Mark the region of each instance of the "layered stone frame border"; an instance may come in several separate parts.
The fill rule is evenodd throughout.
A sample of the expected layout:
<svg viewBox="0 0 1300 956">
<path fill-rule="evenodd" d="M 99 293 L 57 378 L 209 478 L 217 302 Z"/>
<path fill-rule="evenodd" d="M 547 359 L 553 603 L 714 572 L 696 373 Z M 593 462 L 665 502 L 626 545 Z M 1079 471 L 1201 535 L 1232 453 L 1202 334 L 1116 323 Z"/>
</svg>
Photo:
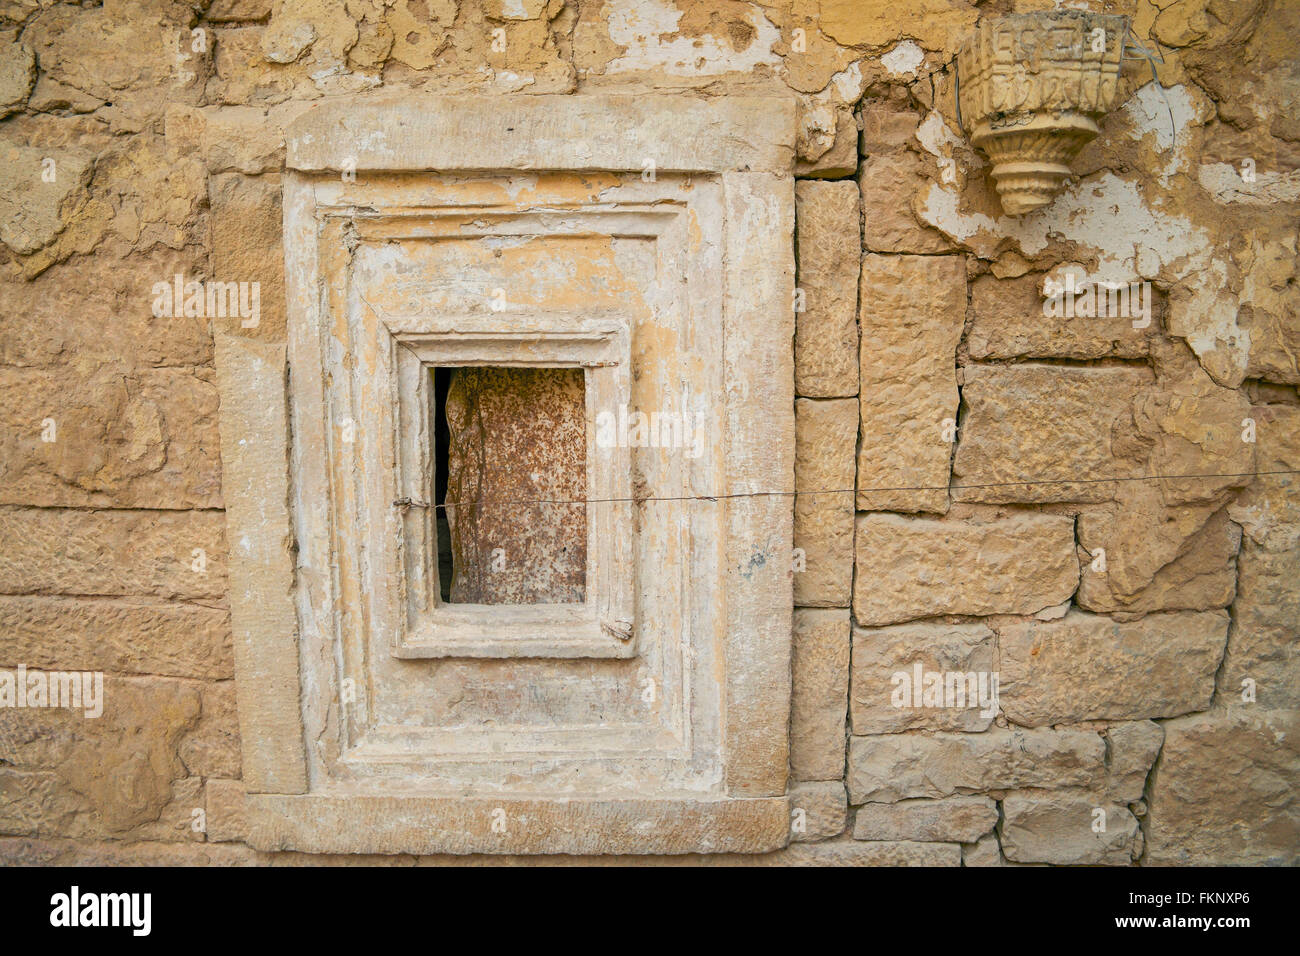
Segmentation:
<svg viewBox="0 0 1300 956">
<path fill-rule="evenodd" d="M 771 98 L 525 96 L 502 98 L 415 96 L 330 102 L 298 118 L 286 132 L 285 215 L 289 348 L 219 335 L 217 357 L 236 663 L 250 845 L 262 850 L 404 853 L 612 853 L 767 852 L 789 840 L 788 745 L 792 595 L 790 568 L 793 476 L 793 179 L 795 124 L 793 101 Z M 342 356 L 320 349 L 317 321 L 330 313 L 325 256 L 356 241 L 356 228 L 375 226 L 375 209 L 358 209 L 335 219 L 319 215 L 318 196 L 344 174 L 515 174 L 532 171 L 643 174 L 649 166 L 660 174 L 683 174 L 716 183 L 719 217 L 701 226 L 720 251 L 715 323 L 720 330 L 722 433 L 711 439 L 717 452 L 713 527 L 721 536 L 713 575 L 690 584 L 708 594 L 719 629 L 707 635 L 699 670 L 717 684 L 717 708 L 692 706 L 701 691 L 686 684 L 677 774 L 654 786 L 655 770 L 670 755 L 592 752 L 608 784 L 566 789 L 552 784 L 458 792 L 427 786 L 428 754 L 402 754 L 398 737 L 362 771 L 314 755 L 326 734 L 337 758 L 359 725 L 342 710 L 339 636 L 368 625 L 346 593 L 363 586 L 355 555 L 337 553 L 332 530 L 344 484 L 331 479 L 333 427 L 309 402 L 341 368 Z M 390 358 L 406 349 L 392 407 L 408 409 L 399 396 L 419 365 L 419 338 L 446 332 L 456 320 L 411 327 L 389 315 Z M 589 331 L 602 345 L 578 344 L 571 321 L 545 364 L 618 362 L 619 338 L 597 320 Z M 504 652 L 497 636 L 483 632 L 464 639 L 489 656 Z M 614 783 L 627 768 L 647 760 L 632 792 Z M 392 644 L 394 655 L 423 656 L 420 639 Z M 617 634 L 590 637 L 638 652 L 635 630 L 629 642 Z M 622 614 L 616 584 L 596 604 Z M 492 328 L 477 318 L 459 325 L 492 339 Z M 565 350 L 613 349 L 587 359 Z M 403 442 L 400 421 L 387 438 Z M 617 395 L 616 375 L 601 387 Z"/>
<path fill-rule="evenodd" d="M 631 465 L 628 449 L 596 443 L 591 410 L 628 404 L 630 354 L 626 322 L 591 320 L 582 316 L 515 316 L 503 331 L 500 320 L 471 315 L 438 319 L 381 315 L 377 324 L 396 360 L 389 368 L 395 373 L 398 411 L 384 405 L 379 408 L 397 420 L 397 484 L 406 512 L 403 529 L 404 547 L 398 551 L 406 587 L 404 627 L 393 630 L 393 655 L 402 658 L 441 657 L 633 657 L 636 649 L 632 587 L 634 567 Z M 437 366 L 579 367 L 584 373 L 588 431 L 586 455 L 587 497 L 602 503 L 587 509 L 587 600 L 581 604 L 493 605 L 450 604 L 440 601 L 435 513 L 432 507 L 434 484 L 431 417 L 436 411 L 430 372 Z"/>
</svg>

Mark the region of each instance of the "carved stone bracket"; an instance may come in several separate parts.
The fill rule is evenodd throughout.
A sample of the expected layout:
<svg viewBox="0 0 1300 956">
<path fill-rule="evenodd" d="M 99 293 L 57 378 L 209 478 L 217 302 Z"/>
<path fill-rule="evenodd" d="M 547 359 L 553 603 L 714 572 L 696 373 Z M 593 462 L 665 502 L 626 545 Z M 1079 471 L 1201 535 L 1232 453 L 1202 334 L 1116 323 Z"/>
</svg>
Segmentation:
<svg viewBox="0 0 1300 956">
<path fill-rule="evenodd" d="M 1063 10 L 1006 16 L 982 21 L 958 56 L 961 114 L 972 143 L 986 153 L 994 165 L 992 172 L 1005 212 L 1018 216 L 1048 204 L 1062 190 L 1070 172 L 1069 163 L 1099 131 L 1098 121 L 1112 107 L 1116 93 L 1124 38 L 1128 24 L 1127 17 Z"/>
</svg>

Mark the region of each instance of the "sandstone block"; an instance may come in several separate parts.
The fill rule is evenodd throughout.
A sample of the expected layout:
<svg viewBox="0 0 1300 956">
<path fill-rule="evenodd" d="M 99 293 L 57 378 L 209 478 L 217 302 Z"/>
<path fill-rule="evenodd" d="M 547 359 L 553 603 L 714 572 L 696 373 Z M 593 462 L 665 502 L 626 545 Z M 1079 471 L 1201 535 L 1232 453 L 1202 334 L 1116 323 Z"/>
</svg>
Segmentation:
<svg viewBox="0 0 1300 956">
<path fill-rule="evenodd" d="M 847 697 L 849 681 L 850 630 L 849 613 L 846 609 L 798 609 L 794 611 L 790 748 L 790 764 L 793 777 L 798 780 L 840 779 L 844 772 Z"/>
<path fill-rule="evenodd" d="M 103 367 L 86 375 L 69 368 L 0 368 L 0 440 L 0 504 L 31 504 L 50 506 L 209 508 L 221 506 L 217 418 L 217 392 L 208 374 L 172 369 L 127 372 L 120 368 Z"/>
<path fill-rule="evenodd" d="M 731 856 L 724 859 L 714 857 L 710 860 L 730 865 L 753 866 L 916 867 L 959 866 L 961 862 L 960 844 L 952 843 L 930 843 L 907 841 L 871 841 L 836 840 L 816 843 L 797 843 L 775 853 L 749 857 Z"/>
<path fill-rule="evenodd" d="M 796 182 L 797 285 L 803 294 L 803 311 L 796 314 L 795 361 L 795 394 L 815 398 L 849 397 L 858 393 L 858 354 L 857 287 L 860 252 L 858 192 L 853 182 Z"/>
<path fill-rule="evenodd" d="M 844 107 L 833 109 L 834 126 L 832 139 L 823 152 L 813 158 L 805 158 L 802 154 L 797 158 L 795 174 L 798 178 L 811 180 L 834 179 L 851 176 L 856 172 L 858 161 L 858 130 L 852 110 Z M 853 190 L 855 207 L 857 200 L 857 184 L 847 183 Z"/>
<path fill-rule="evenodd" d="M 1240 702 L 1245 691 L 1252 690 L 1259 705 L 1270 709 L 1300 708 L 1300 497 L 1295 492 L 1300 476 L 1285 474 L 1260 475 L 1228 508 L 1229 515 L 1242 526 L 1245 538 L 1237 565 L 1239 574 L 1232 612 L 1234 620 L 1220 676 L 1220 693 L 1225 704 Z M 1279 472 L 1300 468 L 1300 407 L 1271 405 L 1252 407 L 1251 416 L 1256 422 L 1258 470 Z"/>
<path fill-rule="evenodd" d="M 861 429 L 858 464 L 857 510 L 946 512 L 948 505 L 949 466 L 959 404 L 954 353 L 963 327 L 966 290 L 964 257 L 866 255 L 862 262 L 859 317 L 861 329 L 860 383 Z"/>
<path fill-rule="evenodd" d="M 1108 741 L 1109 763 L 1109 776 L 1105 790 L 1115 800 L 1127 804 L 1140 800 L 1143 796 L 1147 780 L 1164 740 L 1164 732 L 1161 725 L 1149 720 L 1116 723 L 1108 726 L 1104 735 Z"/>
<path fill-rule="evenodd" d="M 223 282 L 258 282 L 260 313 L 255 327 L 244 326 L 244 318 L 216 320 L 220 329 L 244 336 L 272 341 L 283 341 L 285 337 L 285 291 L 284 284 L 283 219 L 281 208 L 281 186 L 278 176 L 252 177 L 229 173 L 210 177 L 209 186 L 213 280 Z"/>
<path fill-rule="evenodd" d="M 1109 501 L 1116 495 L 1116 482 L 1104 480 L 1142 475 L 1144 463 L 1134 458 L 1122 442 L 1133 430 L 1130 422 L 1134 400 L 1151 378 L 1149 370 L 1126 368 L 1083 368 L 1038 365 L 966 366 L 962 398 L 967 410 L 953 462 L 953 500 L 995 502 Z"/>
<path fill-rule="evenodd" d="M 1079 571 L 1075 556 L 1073 520 L 1067 516 L 1022 513 L 990 521 L 951 521 L 868 513 L 857 517 L 855 552 L 854 617 L 860 625 L 883 625 L 943 614 L 1031 614 L 1062 603 L 1075 592 Z"/>
<path fill-rule="evenodd" d="M 847 823 L 847 800 L 845 788 L 842 782 L 837 780 L 826 782 L 805 782 L 792 785 L 789 792 L 792 815 L 791 842 L 816 842 L 836 836 L 845 830 Z"/>
<path fill-rule="evenodd" d="M 921 118 L 900 102 L 866 101 L 862 111 L 861 161 L 857 179 L 863 209 L 867 211 L 863 224 L 863 249 L 871 252 L 890 253 L 933 254 L 954 251 L 954 246 L 941 232 L 920 223 L 906 198 L 925 190 L 936 165 L 922 155 L 914 135 Z"/>
<path fill-rule="evenodd" d="M 1091 732 L 1068 730 L 1011 730 L 994 728 L 982 733 L 967 734 L 940 732 L 875 735 L 850 737 L 848 783 L 850 803 L 889 802 L 922 797 L 932 798 L 1025 787 L 1057 787 L 1084 786 L 1105 777 L 1105 748 L 1101 737 Z"/>
<path fill-rule="evenodd" d="M 974 843 L 962 846 L 962 861 L 964 867 L 998 867 L 1008 865 L 1001 854 L 1000 846 L 996 833 L 989 833 L 982 837 Z"/>
<path fill-rule="evenodd" d="M 802 571 L 795 567 L 794 588 L 795 605 L 843 607 L 850 604 L 853 554 L 854 516 L 853 492 L 859 404 L 854 399 L 814 400 L 801 398 L 795 401 L 795 490 L 818 493 L 796 496 L 794 523 L 794 546 L 803 552 Z"/>
<path fill-rule="evenodd" d="M 83 195 L 93 169 L 93 156 L 82 150 L 42 150 L 9 142 L 0 148 L 0 226 L 0 240 L 19 255 L 28 255 L 51 243 L 66 226 L 66 216 Z M 53 160 L 54 177 L 52 181 L 44 174 L 49 167 L 45 159 Z"/>
<path fill-rule="evenodd" d="M 211 842 L 242 842 L 247 836 L 247 824 L 245 810 L 245 789 L 242 780 L 209 779 L 205 787 L 207 839 Z"/>
<path fill-rule="evenodd" d="M 224 597 L 226 593 L 224 517 L 220 512 L 94 511 L 0 508 L 0 592 L 11 594 L 41 593 L 83 595 L 151 595 L 163 598 L 187 600 Z"/>
<path fill-rule="evenodd" d="M 208 365 L 212 360 L 212 340 L 204 317 L 153 316 L 153 284 L 164 281 L 173 282 L 177 273 L 191 279 L 206 263 L 206 256 L 191 248 L 177 252 L 158 245 L 145 254 L 137 254 L 121 260 L 104 256 L 81 256 L 73 263 L 54 265 L 29 281 L 0 280 L 0 313 L 7 317 L 0 327 L 0 365 L 23 367 L 51 366 L 68 375 L 92 382 L 101 369 L 163 371 L 163 365 L 179 375 L 182 366 Z M 182 415 L 168 422 L 182 435 L 189 434 L 188 422 Z"/>
<path fill-rule="evenodd" d="M 0 58 L 0 119 L 22 108 L 35 82 L 37 74 L 34 51 L 19 43 L 16 31 L 4 31 L 0 36 L 0 50 L 4 51 Z M 856 161 L 856 134 L 854 140 L 854 158 Z"/>
<path fill-rule="evenodd" d="M 1298 865 L 1300 858 L 1300 719 L 1294 709 L 1266 710 L 1258 704 L 1181 717 L 1164 723 L 1165 743 L 1152 781 L 1146 863 L 1157 865 Z"/>
<path fill-rule="evenodd" d="M 971 283 L 967 317 L 967 343 L 971 359 L 978 360 L 1024 358 L 1066 358 L 1090 360 L 1108 357 L 1141 358 L 1149 352 L 1147 336 L 1161 325 L 1154 318 L 1149 330 L 1134 329 L 1131 317 L 1054 317 L 1044 314 L 1043 275 L 1033 273 L 1019 277 L 1000 279 L 990 275 L 980 276 Z"/>
<path fill-rule="evenodd" d="M 1129 810 L 1100 798 L 1056 793 L 1042 795 L 1008 794 L 1002 803 L 1004 819 L 1001 829 L 1001 844 L 1007 859 L 1018 862 L 1037 862 L 1068 865 L 1129 865 L 1141 854 L 1142 838 L 1137 820 Z"/>
<path fill-rule="evenodd" d="M 1009 720 L 1030 727 L 1100 719 L 1127 720 L 1172 717 L 1209 707 L 1230 623 L 1224 611 L 1156 613 L 1124 624 L 1103 616 L 1073 611 L 1055 622 L 1021 621 L 999 627 L 1001 707 Z"/>
<path fill-rule="evenodd" d="M 1111 586 L 1111 566 L 1116 567 L 1117 581 L 1123 571 L 1151 562 L 1151 539 L 1143 533 L 1145 524 L 1130 522 L 1128 512 L 1117 510 L 1108 512 L 1080 514 L 1078 524 L 1079 554 L 1081 578 L 1077 604 L 1089 610 L 1115 613 L 1118 620 L 1154 611 L 1177 610 L 1204 610 L 1225 607 L 1232 602 L 1236 588 L 1237 570 L 1236 558 L 1242 533 L 1223 510 L 1215 513 L 1200 529 L 1182 541 L 1175 557 L 1155 571 L 1148 584 L 1127 595 Z M 1105 570 L 1100 570 L 1099 549 L 1105 549 Z"/>
<path fill-rule="evenodd" d="M 889 733 L 921 728 L 958 731 L 981 731 L 988 728 L 996 715 L 998 690 L 994 679 L 995 634 L 983 624 L 951 624 L 928 622 L 876 628 L 855 628 L 853 632 L 850 711 L 854 735 Z M 975 675 L 975 681 L 950 679 L 952 695 L 945 695 L 945 679 L 951 674 Z M 925 674 L 937 675 L 937 688 L 928 683 Z M 982 675 L 985 700 L 978 698 Z"/>
<path fill-rule="evenodd" d="M 998 820 L 998 809 L 993 800 L 983 796 L 960 796 L 934 800 L 907 800 L 897 803 L 868 803 L 856 810 L 853 837 L 859 840 L 917 840 L 927 842 L 949 842 L 972 843 L 991 833 Z"/>
<path fill-rule="evenodd" d="M 187 604 L 155 604 L 133 601 L 14 595 L 0 597 L 0 631 L 4 636 L 0 667 L 24 663 L 33 668 L 94 671 L 210 679 L 233 678 L 230 617 L 228 610 Z"/>
</svg>

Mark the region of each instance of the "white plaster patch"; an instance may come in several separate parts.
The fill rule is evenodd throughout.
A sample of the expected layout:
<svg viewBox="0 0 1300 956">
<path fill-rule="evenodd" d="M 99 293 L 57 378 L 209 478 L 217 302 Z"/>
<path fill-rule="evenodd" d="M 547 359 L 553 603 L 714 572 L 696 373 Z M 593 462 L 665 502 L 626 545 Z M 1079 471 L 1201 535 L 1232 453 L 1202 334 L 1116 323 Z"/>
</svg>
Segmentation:
<svg viewBox="0 0 1300 956">
<path fill-rule="evenodd" d="M 1014 238 L 1023 253 L 1031 257 L 1044 250 L 1052 238 L 1075 242 L 1095 254 L 1096 266 L 1088 272 L 1092 281 L 1113 284 L 1157 278 L 1166 286 L 1180 285 L 1188 293 L 1169 314 L 1169 332 L 1185 339 L 1214 381 L 1232 388 L 1240 384 L 1249 356 L 1249 336 L 1237 324 L 1237 297 L 1224 291 L 1229 281 L 1224 263 L 1215 259 L 1216 248 L 1210 235 L 1185 217 L 1168 215 L 1148 207 L 1137 185 L 1107 172 L 1069 188 L 1050 206 L 1020 218 L 1001 216 L 995 221 L 982 214 L 960 212 L 958 190 L 932 185 L 916 208 L 920 218 L 988 259 L 1003 238 Z"/>
<path fill-rule="evenodd" d="M 958 184 L 958 167 L 953 155 L 953 148 L 960 145 L 964 142 L 948 128 L 942 116 L 936 111 L 931 111 L 918 127 L 915 136 L 924 149 L 936 157 L 940 171 L 941 183 Z"/>
<path fill-rule="evenodd" d="M 1131 137 L 1138 140 L 1154 133 L 1156 148 L 1168 158 L 1160 174 L 1162 185 L 1167 185 L 1170 176 L 1186 166 L 1189 159 L 1190 129 L 1201 122 L 1206 109 L 1205 104 L 1197 100 L 1185 85 L 1178 85 L 1162 91 L 1159 83 L 1152 81 L 1139 89 L 1125 104 L 1123 109 L 1132 123 Z"/>
<path fill-rule="evenodd" d="M 915 43 L 909 39 L 900 43 L 880 58 L 881 65 L 892 75 L 899 76 L 913 74 L 924 60 L 924 51 Z"/>
<path fill-rule="evenodd" d="M 839 94 L 840 99 L 847 104 L 854 104 L 862 97 L 865 84 L 861 69 L 860 61 L 855 61 L 843 70 L 834 74 L 831 79 L 830 87 Z"/>
<path fill-rule="evenodd" d="M 755 31 L 755 37 L 744 51 L 735 51 L 727 40 L 710 35 L 695 37 L 679 37 L 665 41 L 660 38 L 677 32 L 683 12 L 664 0 L 609 0 L 609 38 L 627 50 L 623 55 L 611 61 L 606 68 L 607 74 L 659 70 L 675 76 L 716 75 L 731 72 L 749 72 L 760 64 L 779 65 L 780 59 L 771 49 L 780 39 L 780 30 L 755 9 L 745 19 Z"/>
<path fill-rule="evenodd" d="M 1200 164 L 1198 171 L 1198 180 L 1201 186 L 1210 193 L 1215 202 L 1222 204 L 1242 204 L 1252 206 L 1264 206 L 1276 203 L 1287 203 L 1300 201 L 1300 170 L 1293 170 L 1285 174 L 1274 171 L 1260 170 L 1257 166 L 1251 172 L 1255 181 L 1247 181 L 1244 175 L 1245 166 L 1236 166 L 1226 163 Z"/>
</svg>

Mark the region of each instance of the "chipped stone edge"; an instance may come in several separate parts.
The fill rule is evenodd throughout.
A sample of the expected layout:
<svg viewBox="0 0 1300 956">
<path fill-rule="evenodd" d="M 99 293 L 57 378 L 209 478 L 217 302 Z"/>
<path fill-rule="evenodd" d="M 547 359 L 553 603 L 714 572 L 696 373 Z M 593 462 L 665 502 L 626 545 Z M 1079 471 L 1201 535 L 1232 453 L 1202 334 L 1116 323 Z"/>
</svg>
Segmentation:
<svg viewBox="0 0 1300 956">
<path fill-rule="evenodd" d="M 265 851 L 289 849 L 318 853 L 448 854 L 607 854 L 766 853 L 788 845 L 789 801 L 785 797 L 735 800 L 679 799 L 498 799 L 362 796 L 256 795 L 248 797 L 250 847 Z"/>
<path fill-rule="evenodd" d="M 795 97 L 755 96 L 712 99 L 678 96 L 580 95 L 549 94 L 517 97 L 404 94 L 400 97 L 365 96 L 331 99 L 288 122 L 286 166 L 303 172 L 350 171 L 642 170 L 648 161 L 659 171 L 718 173 L 732 170 L 792 175 L 795 156 Z"/>
<path fill-rule="evenodd" d="M 220 425 L 237 701 L 242 745 L 243 778 L 249 790 L 299 794 L 308 788 L 299 693 L 299 665 L 289 504 L 288 416 L 286 386 L 286 347 L 282 344 L 267 344 L 218 332 L 215 337 L 215 359 L 220 402 Z"/>
</svg>

